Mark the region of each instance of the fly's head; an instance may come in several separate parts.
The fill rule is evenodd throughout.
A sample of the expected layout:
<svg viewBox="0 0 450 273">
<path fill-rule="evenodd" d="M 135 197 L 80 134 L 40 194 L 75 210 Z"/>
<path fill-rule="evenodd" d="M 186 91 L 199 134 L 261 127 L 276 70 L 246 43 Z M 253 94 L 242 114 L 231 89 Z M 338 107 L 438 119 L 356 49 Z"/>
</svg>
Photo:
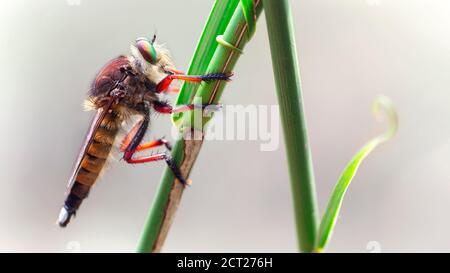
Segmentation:
<svg viewBox="0 0 450 273">
<path fill-rule="evenodd" d="M 131 47 L 132 56 L 133 60 L 132 63 L 135 69 L 147 77 L 147 79 L 156 84 L 162 80 L 168 74 L 170 70 L 174 70 L 175 68 L 169 53 L 167 49 L 166 49 L 155 41 L 156 37 L 155 35 L 151 40 L 147 38 L 143 37 L 137 38 L 135 42 Z"/>
</svg>

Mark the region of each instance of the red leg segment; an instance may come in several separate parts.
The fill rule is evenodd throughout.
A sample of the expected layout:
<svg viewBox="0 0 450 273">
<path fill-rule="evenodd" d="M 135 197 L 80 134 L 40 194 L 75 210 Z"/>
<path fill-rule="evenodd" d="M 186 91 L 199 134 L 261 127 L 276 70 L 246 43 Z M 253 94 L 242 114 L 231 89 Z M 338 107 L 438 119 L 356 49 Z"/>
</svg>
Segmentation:
<svg viewBox="0 0 450 273">
<path fill-rule="evenodd" d="M 175 176 L 182 184 L 186 185 L 190 184 L 183 176 L 180 171 L 177 165 L 173 161 L 169 155 L 165 153 L 160 153 L 148 156 L 139 157 L 137 158 L 132 158 L 136 151 L 154 147 L 164 144 L 168 145 L 166 140 L 161 139 L 159 140 L 153 141 L 146 144 L 143 144 L 139 146 L 134 150 L 127 151 L 125 150 L 123 159 L 124 158 L 128 164 L 137 164 L 164 160 Z"/>
<path fill-rule="evenodd" d="M 134 153 L 134 152 L 127 155 L 127 152 L 125 155 L 125 159 L 128 163 L 133 164 L 143 163 L 150 162 L 158 161 L 167 159 L 167 154 L 163 153 L 147 156 L 135 158 L 131 158 Z"/>
<path fill-rule="evenodd" d="M 175 108 L 170 105 L 166 104 L 154 104 L 153 106 L 155 110 L 156 111 L 160 113 L 167 114 L 182 112 L 183 112 L 195 109 L 193 104 L 186 105 L 183 105 L 176 107 Z"/>
<path fill-rule="evenodd" d="M 128 163 L 133 164 L 137 164 L 151 162 L 159 161 L 164 160 L 167 164 L 176 178 L 184 185 L 188 185 L 190 184 L 189 180 L 187 181 L 183 176 L 180 171 L 178 167 L 173 161 L 169 155 L 165 153 L 160 153 L 148 156 L 145 156 L 136 158 L 132 158 L 133 155 L 136 151 L 137 150 L 129 152 L 125 152 L 124 157 L 124 158 L 127 162 Z"/>
<path fill-rule="evenodd" d="M 176 73 L 166 76 L 156 87 L 156 91 L 159 92 L 163 92 L 167 90 L 173 80 L 181 80 L 189 82 L 198 83 L 203 82 L 201 81 L 223 80 L 228 81 L 232 75 L 231 73 L 216 73 L 201 75 L 188 75 Z M 180 71 L 175 71 L 178 72 Z"/>
<path fill-rule="evenodd" d="M 139 157 L 134 159 L 133 156 L 136 152 L 164 145 L 170 150 L 170 145 L 167 140 L 163 138 L 139 145 L 136 149 L 128 151 L 126 150 L 131 141 L 136 135 L 136 129 L 140 124 L 138 123 L 127 135 L 124 140 L 122 144 L 121 149 L 124 153 L 124 158 L 128 163 L 133 164 L 150 162 L 162 160 L 167 159 L 167 155 L 165 153 L 161 153 L 148 156 Z"/>
<path fill-rule="evenodd" d="M 120 149 L 123 153 L 124 152 L 130 144 L 134 137 L 136 136 L 137 132 L 142 125 L 143 121 L 139 121 L 127 134 L 123 140 Z"/>
<path fill-rule="evenodd" d="M 197 107 L 201 107 L 193 104 L 183 105 L 181 105 L 174 107 L 168 104 L 162 103 L 154 103 L 153 106 L 154 110 L 160 113 L 164 114 L 168 114 L 184 112 L 192 110 Z M 216 111 L 221 109 L 221 104 L 216 105 L 214 104 L 205 104 L 201 106 L 203 110 L 204 109 L 206 108 L 211 111 Z"/>
<path fill-rule="evenodd" d="M 171 146 L 169 142 L 169 141 L 164 138 L 159 138 L 161 139 L 154 140 L 147 143 L 141 144 L 136 148 L 136 151 L 141 151 L 165 145 L 167 149 L 171 150 L 172 147 Z"/>
<path fill-rule="evenodd" d="M 170 145 L 167 140 L 163 138 L 146 143 L 140 144 L 143 137 L 146 129 L 148 125 L 148 119 L 144 119 L 136 124 L 130 131 L 126 136 L 122 142 L 121 149 L 124 153 L 123 158 L 128 163 L 132 164 L 136 164 L 164 160 L 175 176 L 182 184 L 187 185 L 188 183 L 181 173 L 177 165 L 174 163 L 169 154 L 164 153 L 160 153 L 148 156 L 133 158 L 133 156 L 137 151 L 141 151 L 147 149 L 164 145 L 170 150 L 171 149 Z"/>
<path fill-rule="evenodd" d="M 167 71 L 169 71 L 174 74 L 186 74 L 181 71 L 174 69 L 167 69 Z"/>
<path fill-rule="evenodd" d="M 167 90 L 172 82 L 174 80 L 179 79 L 177 80 L 182 80 L 190 82 L 200 83 L 202 81 L 202 77 L 200 76 L 190 76 L 179 74 L 172 74 L 174 75 L 169 75 L 164 78 L 156 87 L 157 92 L 163 92 Z"/>
<path fill-rule="evenodd" d="M 179 93 L 180 89 L 178 86 L 170 86 L 166 89 L 167 90 L 163 92 L 178 93 Z"/>
<path fill-rule="evenodd" d="M 171 150 L 172 148 L 169 142 L 169 141 L 164 138 L 160 138 L 160 139 L 153 140 L 149 142 L 141 144 L 134 150 L 137 151 L 141 151 L 165 145 L 167 149 Z M 120 149 L 123 152 L 125 152 L 127 148 L 130 144 L 132 140 L 135 136 L 140 126 L 142 125 L 142 120 L 135 125 L 125 137 L 122 142 Z"/>
</svg>

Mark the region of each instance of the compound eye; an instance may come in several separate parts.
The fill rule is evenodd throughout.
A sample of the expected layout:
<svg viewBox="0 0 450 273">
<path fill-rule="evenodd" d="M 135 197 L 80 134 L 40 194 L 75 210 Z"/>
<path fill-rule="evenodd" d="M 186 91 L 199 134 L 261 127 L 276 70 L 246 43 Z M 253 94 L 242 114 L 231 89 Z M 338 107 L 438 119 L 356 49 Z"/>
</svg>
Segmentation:
<svg viewBox="0 0 450 273">
<path fill-rule="evenodd" d="M 146 38 L 137 38 L 136 41 L 136 46 L 143 58 L 148 62 L 152 64 L 156 64 L 157 58 L 157 54 L 155 49 L 152 43 Z"/>
</svg>

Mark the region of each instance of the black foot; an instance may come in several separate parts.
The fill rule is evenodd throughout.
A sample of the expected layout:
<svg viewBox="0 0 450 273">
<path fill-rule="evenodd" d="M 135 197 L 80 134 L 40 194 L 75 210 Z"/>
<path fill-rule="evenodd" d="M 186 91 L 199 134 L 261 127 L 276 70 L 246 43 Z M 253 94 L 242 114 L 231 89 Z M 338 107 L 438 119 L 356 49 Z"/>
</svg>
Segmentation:
<svg viewBox="0 0 450 273">
<path fill-rule="evenodd" d="M 218 80 L 230 81 L 233 74 L 232 72 L 228 72 L 224 73 L 212 73 L 204 75 L 201 76 L 203 81 L 208 82 Z"/>
<path fill-rule="evenodd" d="M 171 170 L 176 178 L 184 185 L 188 185 L 188 184 L 185 178 L 183 177 L 179 168 L 175 163 L 172 158 L 171 158 L 169 154 L 165 159 L 168 166 Z"/>
<path fill-rule="evenodd" d="M 164 137 L 161 138 L 162 143 L 164 143 L 164 146 L 170 151 L 171 151 L 173 147 L 172 146 L 170 142 Z"/>
</svg>

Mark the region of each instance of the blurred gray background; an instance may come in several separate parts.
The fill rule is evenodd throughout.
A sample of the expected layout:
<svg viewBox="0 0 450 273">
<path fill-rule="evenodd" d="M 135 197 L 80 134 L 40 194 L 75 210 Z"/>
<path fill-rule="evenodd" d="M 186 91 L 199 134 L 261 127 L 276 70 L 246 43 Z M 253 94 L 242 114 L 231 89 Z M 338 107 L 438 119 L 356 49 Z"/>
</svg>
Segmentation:
<svg viewBox="0 0 450 273">
<path fill-rule="evenodd" d="M 292 2 L 307 116 L 321 213 L 337 178 L 349 159 L 366 141 L 383 130 L 385 125 L 376 123 L 371 115 L 371 102 L 379 94 L 385 94 L 395 102 L 400 117 L 400 129 L 396 138 L 375 150 L 362 165 L 348 192 L 328 252 L 404 251 L 419 252 L 450 251 L 450 168 L 450 91 L 450 2 L 443 0 L 305 0 Z M 82 111 L 81 103 L 96 72 L 111 58 L 128 52 L 130 42 L 138 36 L 150 36 L 157 30 L 159 40 L 167 44 L 179 69 L 186 70 L 212 3 L 204 0 L 174 1 L 145 0 L 140 1 L 82 0 L 11 1 L 0 1 L 0 107 L 2 155 L 0 161 L 0 251 L 65 252 L 76 250 L 89 252 L 106 251 L 134 251 L 165 164 L 130 166 L 118 161 L 97 185 L 68 228 L 60 229 L 55 223 L 64 195 L 66 184 L 92 114 Z M 272 152 L 260 152 L 258 141 L 211 141 L 205 143 L 192 175 L 193 185 L 186 192 L 164 248 L 165 252 L 254 252 L 296 252 L 296 241 L 284 145 Z M 264 16 L 262 14 L 256 33 L 236 67 L 234 80 L 227 87 L 223 97 L 224 104 L 277 104 Z M 155 129 L 149 136 L 169 135 L 170 117 L 160 117 L 154 124 Z"/>
</svg>

